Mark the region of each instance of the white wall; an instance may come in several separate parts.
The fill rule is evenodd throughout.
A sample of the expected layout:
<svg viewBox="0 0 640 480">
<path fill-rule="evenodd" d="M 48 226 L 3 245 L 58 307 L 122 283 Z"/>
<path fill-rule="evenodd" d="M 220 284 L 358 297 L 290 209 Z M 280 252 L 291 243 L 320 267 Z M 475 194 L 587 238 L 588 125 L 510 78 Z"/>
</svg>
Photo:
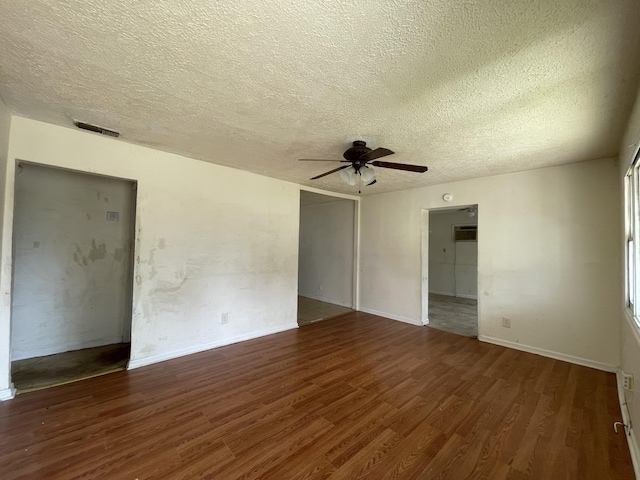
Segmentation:
<svg viewBox="0 0 640 480">
<path fill-rule="evenodd" d="M 360 301 L 362 308 L 415 323 L 421 323 L 421 209 L 478 204 L 482 222 L 478 245 L 479 333 L 482 339 L 543 353 L 611 370 L 619 364 L 621 274 L 619 232 L 619 186 L 617 161 L 609 159 L 543 169 L 364 197 L 361 202 L 361 254 Z M 453 193 L 453 204 L 447 204 L 441 199 L 444 193 Z M 502 317 L 511 318 L 511 329 L 502 327 Z"/>
<path fill-rule="evenodd" d="M 12 227 L 14 158 L 138 181 L 131 364 L 136 366 L 254 336 L 296 327 L 299 187 L 293 184 L 150 149 L 97 135 L 13 116 L 11 128 L 4 227 L 2 297 L 11 297 L 10 284 L 5 280 L 11 271 L 10 258 Z M 10 349 L 7 332 L 0 339 L 0 358 L 6 358 Z M 5 306 L 0 316 L 3 325 L 8 322 L 9 308 Z M 229 324 L 221 325 L 219 321 L 223 312 L 231 314 Z M 6 372 L 0 372 L 0 380 L 7 378 Z"/>
<path fill-rule="evenodd" d="M 626 298 L 621 294 L 620 301 L 622 306 L 621 325 L 621 362 L 620 367 L 622 371 L 633 374 L 636 382 L 635 393 L 625 390 L 624 395 L 631 422 L 634 427 L 631 432 L 632 438 L 630 444 L 635 460 L 640 462 L 640 451 L 638 447 L 640 440 L 638 432 L 640 423 L 640 328 L 636 325 L 631 312 L 626 305 Z M 619 179 L 622 184 L 627 171 L 634 159 L 637 151 L 640 146 L 640 94 L 638 94 L 635 106 L 632 114 L 621 146 Z M 626 248 L 626 236 L 625 229 L 621 227 L 621 244 L 624 252 Z M 620 218 L 624 217 L 623 201 L 621 197 Z M 625 277 L 621 272 L 621 282 L 625 283 Z M 637 465 L 636 473 L 640 469 L 640 465 Z"/>
<path fill-rule="evenodd" d="M 130 263 L 132 240 L 132 183 L 117 179 L 22 163 L 15 181 L 13 289 L 12 302 L 11 354 L 12 360 L 28 358 L 79 349 L 122 342 L 130 322 L 131 310 L 129 298 Z M 117 212 L 118 221 L 108 221 L 106 212 Z"/>
<path fill-rule="evenodd" d="M 5 184 L 7 160 L 11 122 L 12 116 L 0 97 L 0 228 L 4 225 Z M 0 400 L 6 399 L 11 397 L 13 393 L 10 388 L 10 353 L 8 348 L 4 348 L 0 346 Z M 1 315 L 2 311 L 7 311 L 10 300 L 10 297 L 3 295 L 0 304 L 0 344 L 2 343 L 2 339 L 8 339 L 10 334 L 10 320 L 8 315 Z M 11 251 L 5 252 L 3 245 L 3 239 L 4 235 L 0 234 L 0 264 L 4 264 L 5 260 L 11 258 Z M 0 292 L 4 291 L 9 288 L 11 280 L 10 275 L 2 274 L 0 269 Z"/>
<path fill-rule="evenodd" d="M 429 292 L 434 293 L 454 296 L 458 294 L 467 297 L 477 297 L 477 242 L 453 242 L 453 225 L 477 225 L 478 216 L 470 217 L 466 211 L 456 211 L 431 213 L 429 220 L 429 253 L 428 274 Z M 466 255 L 456 255 L 456 246 L 462 247 L 460 253 L 470 253 Z"/>
<path fill-rule="evenodd" d="M 349 307 L 354 307 L 353 282 L 354 258 L 354 238 L 355 202 L 351 200 L 338 199 L 334 201 L 312 205 L 303 205 L 300 209 L 300 231 L 298 293 L 303 296 Z"/>
</svg>

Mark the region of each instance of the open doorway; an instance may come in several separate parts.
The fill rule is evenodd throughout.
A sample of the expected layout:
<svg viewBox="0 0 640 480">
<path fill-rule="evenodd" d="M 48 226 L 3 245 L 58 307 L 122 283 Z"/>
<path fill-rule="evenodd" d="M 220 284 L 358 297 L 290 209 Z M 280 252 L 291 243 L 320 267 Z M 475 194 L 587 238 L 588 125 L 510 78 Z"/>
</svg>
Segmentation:
<svg viewBox="0 0 640 480">
<path fill-rule="evenodd" d="M 429 211 L 428 228 L 428 259 L 426 263 L 428 267 L 427 277 L 428 287 L 428 326 L 465 336 L 478 337 L 477 279 L 478 257 L 478 209 L 475 205 L 454 209 Z"/>
<path fill-rule="evenodd" d="M 355 277 L 356 201 L 305 191 L 300 191 L 299 271 L 298 276 L 298 324 L 302 326 L 335 317 L 352 311 L 355 306 Z"/>
<path fill-rule="evenodd" d="M 136 184 L 130 181 L 21 162 L 16 167 L 13 254 L 13 284 L 11 330 L 12 379 L 18 393 L 43 388 L 126 368 L 130 353 L 133 281 L 132 277 Z"/>
</svg>

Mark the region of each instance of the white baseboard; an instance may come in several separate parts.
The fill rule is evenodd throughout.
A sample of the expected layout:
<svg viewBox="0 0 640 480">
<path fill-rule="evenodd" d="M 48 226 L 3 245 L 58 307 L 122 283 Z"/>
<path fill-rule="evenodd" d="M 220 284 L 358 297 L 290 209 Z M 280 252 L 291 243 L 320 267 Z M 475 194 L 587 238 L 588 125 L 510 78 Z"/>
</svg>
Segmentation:
<svg viewBox="0 0 640 480">
<path fill-rule="evenodd" d="M 118 336 L 109 338 L 77 343 L 44 348 L 25 351 L 11 352 L 11 361 L 21 360 L 26 359 L 51 355 L 71 351 L 97 347 L 107 345 L 115 344 L 123 342 L 122 336 Z"/>
<path fill-rule="evenodd" d="M 477 295 L 458 294 L 456 294 L 458 295 L 454 295 L 459 298 L 472 299 L 476 300 L 478 299 Z"/>
<path fill-rule="evenodd" d="M 423 326 L 423 323 L 421 321 L 412 319 L 383 312 L 377 311 L 377 310 L 360 307 L 359 310 L 360 311 L 383 317 L 394 320 L 418 326 Z"/>
<path fill-rule="evenodd" d="M 623 420 L 625 433 L 636 478 L 640 479 L 640 451 L 635 436 L 635 431 L 632 427 L 625 397 L 622 378 L 622 371 L 618 370 L 616 373 L 618 396 Z M 631 425 L 631 428 L 626 427 Z"/>
<path fill-rule="evenodd" d="M 488 343 L 494 344 L 543 356 L 563 361 L 596 369 L 614 373 L 617 371 L 617 367 L 615 366 L 582 358 L 543 349 L 536 347 L 525 345 L 519 343 L 482 335 L 478 335 L 478 340 Z"/>
<path fill-rule="evenodd" d="M 427 293 L 432 294 L 455 297 L 455 293 L 453 292 L 435 291 L 430 291 Z"/>
<path fill-rule="evenodd" d="M 13 384 L 14 383 L 11 383 L 9 388 L 0 390 L 0 401 L 5 401 L 10 400 L 14 398 L 16 394 L 16 390 Z"/>
<path fill-rule="evenodd" d="M 477 300 L 478 299 L 477 295 L 457 294 L 454 292 L 445 292 L 433 291 L 429 291 L 429 294 L 434 294 L 446 296 L 456 297 Z"/>
<path fill-rule="evenodd" d="M 325 297 L 319 296 L 314 295 L 300 292 L 298 295 L 307 298 L 337 305 L 343 306 L 349 308 L 354 308 L 353 304 L 346 302 L 337 301 L 337 300 Z"/>
<path fill-rule="evenodd" d="M 128 367 L 129 370 L 157 363 L 176 358 L 224 346 L 273 334 L 282 332 L 288 330 L 298 328 L 298 324 L 296 323 L 251 332 L 249 333 L 217 341 L 185 348 L 147 357 L 130 360 Z"/>
</svg>

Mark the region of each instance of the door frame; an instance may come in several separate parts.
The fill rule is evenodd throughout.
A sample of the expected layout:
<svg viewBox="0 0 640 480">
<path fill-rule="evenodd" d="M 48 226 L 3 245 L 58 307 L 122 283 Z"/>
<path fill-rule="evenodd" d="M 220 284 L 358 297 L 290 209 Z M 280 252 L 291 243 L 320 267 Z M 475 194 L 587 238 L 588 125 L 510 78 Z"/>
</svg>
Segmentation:
<svg viewBox="0 0 640 480">
<path fill-rule="evenodd" d="M 479 204 L 455 205 L 442 208 L 421 209 L 421 303 L 422 307 L 421 312 L 421 320 L 423 325 L 429 325 L 429 244 L 430 240 L 429 235 L 429 220 L 431 211 L 456 211 L 464 208 L 475 207 L 479 225 Z M 478 336 L 480 336 L 480 303 L 479 274 L 480 256 L 479 241 L 480 237 L 478 232 L 477 243 L 478 247 L 478 256 L 477 277 L 476 279 L 478 295 L 477 301 L 478 325 Z"/>
<path fill-rule="evenodd" d="M 334 197 L 337 199 L 354 200 L 353 245 L 352 286 L 352 308 L 359 311 L 359 277 L 360 251 L 359 247 L 360 243 L 360 197 L 358 196 L 337 193 L 306 186 L 300 186 L 298 197 L 298 242 L 300 239 L 300 196 L 302 191 L 319 194 L 330 197 Z M 297 260 L 297 270 L 299 278 L 299 257 Z"/>
<path fill-rule="evenodd" d="M 133 331 L 136 265 L 135 260 L 139 242 L 137 228 L 139 218 L 138 201 L 138 180 L 59 166 L 16 158 L 8 160 L 6 173 L 7 177 L 5 195 L 2 243 L 1 248 L 3 257 L 3 263 L 9 266 L 0 272 L 0 290 L 8 293 L 1 311 L 0 315 L 8 320 L 8 334 L 6 339 L 7 351 L 7 364 L 2 366 L 7 368 L 7 374 L 9 378 L 9 392 L 0 391 L 0 400 L 14 398 L 16 391 L 11 379 L 11 330 L 13 322 L 13 292 L 15 249 L 15 222 L 16 182 L 20 164 L 28 164 L 50 169 L 67 171 L 84 175 L 94 176 L 124 181 L 132 184 L 131 204 L 129 263 L 129 270 L 127 280 L 127 291 L 125 295 L 125 311 L 129 313 L 127 326 L 123 328 L 123 339 L 125 335 L 125 330 L 128 329 L 129 342 L 133 344 L 134 338 Z"/>
</svg>

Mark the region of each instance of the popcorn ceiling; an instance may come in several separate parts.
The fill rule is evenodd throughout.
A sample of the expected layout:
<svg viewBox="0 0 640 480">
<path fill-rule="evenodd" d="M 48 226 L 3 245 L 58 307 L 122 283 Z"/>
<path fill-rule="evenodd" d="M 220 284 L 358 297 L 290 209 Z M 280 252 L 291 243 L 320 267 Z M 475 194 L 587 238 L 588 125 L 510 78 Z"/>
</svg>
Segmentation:
<svg viewBox="0 0 640 480">
<path fill-rule="evenodd" d="M 450 0 L 414 1 L 277 1 L 163 2 L 76 0 L 51 2 L 39 0 L 4 0 L 0 5 L 0 96 L 15 115 L 72 127 L 71 118 L 119 130 L 126 141 L 332 191 L 355 194 L 358 188 L 345 185 L 336 173 L 312 182 L 308 178 L 334 168 L 335 164 L 297 162 L 298 158 L 339 158 L 353 139 L 365 139 L 373 149 L 381 145 L 397 153 L 384 160 L 429 165 L 425 175 L 376 168 L 378 184 L 363 189 L 363 195 L 615 156 L 637 92 L 640 75 L 640 19 L 636 0 L 605 1 L 567 0 L 561 2 L 497 0 L 454 2 Z"/>
</svg>

